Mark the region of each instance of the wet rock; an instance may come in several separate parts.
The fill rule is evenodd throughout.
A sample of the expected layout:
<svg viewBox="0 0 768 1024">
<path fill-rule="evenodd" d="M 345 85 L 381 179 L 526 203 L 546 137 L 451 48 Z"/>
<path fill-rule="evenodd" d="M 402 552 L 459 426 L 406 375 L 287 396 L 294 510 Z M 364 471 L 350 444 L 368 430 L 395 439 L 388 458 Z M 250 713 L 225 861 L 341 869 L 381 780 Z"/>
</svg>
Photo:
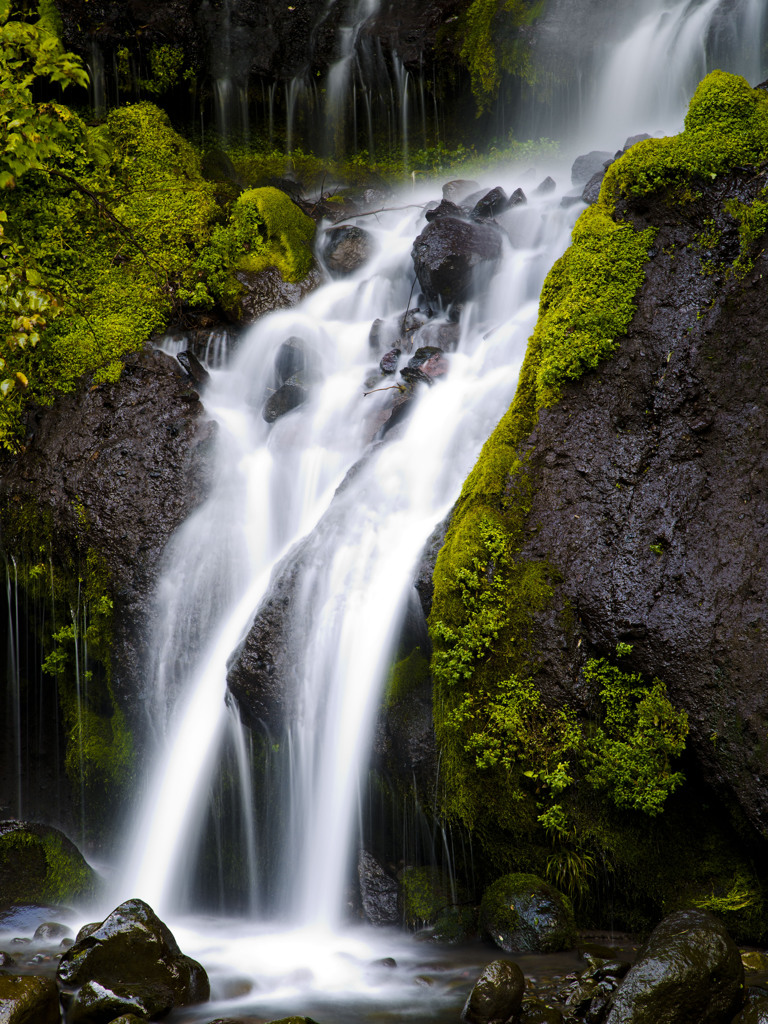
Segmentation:
<svg viewBox="0 0 768 1024">
<path fill-rule="evenodd" d="M 413 387 L 419 384 L 424 384 L 431 386 L 433 382 L 433 378 L 421 369 L 417 367 L 406 366 L 399 372 L 408 385 Z"/>
<path fill-rule="evenodd" d="M 506 952 L 553 952 L 572 948 L 576 941 L 575 923 L 570 900 L 552 886 L 533 875 L 514 873 L 502 877 L 486 889 L 481 902 L 479 920 L 481 931 Z"/>
<path fill-rule="evenodd" d="M 296 375 L 307 372 L 310 368 L 311 359 L 305 342 L 300 337 L 292 336 L 282 343 L 276 354 L 274 363 L 275 377 L 278 386 L 283 384 Z"/>
<path fill-rule="evenodd" d="M 522 971 L 518 965 L 509 960 L 497 960 L 487 965 L 478 979 L 468 997 L 461 1014 L 461 1020 L 466 1024 L 504 1024 L 516 1017 L 520 1010 L 525 989 L 525 979 Z"/>
<path fill-rule="evenodd" d="M 186 350 L 178 354 L 177 358 L 179 362 L 194 381 L 198 384 L 203 385 L 208 383 L 210 376 L 208 372 L 192 350 Z"/>
<path fill-rule="evenodd" d="M 449 363 L 442 349 L 431 346 L 426 346 L 418 349 L 408 362 L 407 368 L 419 370 L 431 380 L 444 375 L 448 372 Z"/>
<path fill-rule="evenodd" d="M 537 195 L 550 194 L 557 189 L 556 182 L 551 176 L 547 176 L 534 190 Z"/>
<path fill-rule="evenodd" d="M 510 197 L 508 206 L 511 208 L 517 206 L 527 204 L 527 198 L 522 188 L 516 188 L 513 192 Z"/>
<path fill-rule="evenodd" d="M 22 976 L 4 973 L 0 973 L 0 1019 L 3 1024 L 59 1024 L 60 1019 L 59 1002 L 59 994 L 56 984 L 52 979 L 26 975 Z"/>
<path fill-rule="evenodd" d="M 607 151 L 592 151 L 576 158 L 572 166 L 571 173 L 571 181 L 573 185 L 585 185 L 593 175 L 599 171 L 604 170 L 604 163 L 613 159 L 614 154 Z"/>
<path fill-rule="evenodd" d="M 345 277 L 354 273 L 367 263 L 375 250 L 375 243 L 372 235 L 360 226 L 345 225 L 328 229 L 325 233 L 322 245 L 322 257 L 327 268 L 333 277 Z"/>
<path fill-rule="evenodd" d="M 562 1024 L 563 1020 L 563 1014 L 558 1010 L 549 1006 L 540 1000 L 532 999 L 525 1002 L 521 1013 L 516 1024 Z"/>
<path fill-rule="evenodd" d="M 67 1015 L 72 1024 L 106 1024 L 119 1014 L 136 1012 L 147 1017 L 165 1013 L 173 1007 L 206 1001 L 210 997 L 207 974 L 199 963 L 182 954 L 171 932 L 146 903 L 135 898 L 121 904 L 94 930 L 90 930 L 62 955 L 57 974 L 58 980 L 66 990 L 80 989 Z"/>
<path fill-rule="evenodd" d="M 738 949 L 720 921 L 707 912 L 690 910 L 671 914 L 658 925 L 618 989 L 606 1024 L 691 1024 L 721 1024 L 732 1019 L 742 1000 L 744 975 Z"/>
<path fill-rule="evenodd" d="M 465 216 L 464 210 L 453 202 L 443 199 L 440 203 L 425 211 L 425 218 L 429 224 L 443 217 L 448 216 L 463 219 Z"/>
<path fill-rule="evenodd" d="M 423 344 L 449 352 L 454 351 L 458 346 L 461 335 L 461 327 L 459 323 L 445 320 L 435 320 L 424 325 L 420 331 L 419 339 Z"/>
<path fill-rule="evenodd" d="M 269 267 L 257 272 L 237 270 L 234 275 L 243 288 L 243 294 L 240 300 L 239 319 L 243 324 L 253 323 L 262 316 L 275 310 L 291 308 L 312 291 L 321 283 L 322 278 L 319 270 L 315 268 L 303 279 L 296 283 L 284 281 L 280 272 L 276 267 Z"/>
<path fill-rule="evenodd" d="M 0 905 L 26 904 L 66 903 L 92 896 L 97 888 L 97 876 L 71 841 L 57 829 L 37 823 L 11 820 L 0 822 Z"/>
<path fill-rule="evenodd" d="M 0 967 L 4 968 L 7 967 L 14 966 L 16 962 L 12 956 L 8 953 L 4 951 L 0 951 Z"/>
<path fill-rule="evenodd" d="M 585 186 L 581 195 L 581 200 L 590 205 L 594 204 L 598 200 L 603 180 L 605 176 L 605 169 L 595 173 L 589 180 Z"/>
<path fill-rule="evenodd" d="M 65 925 L 57 922 L 43 922 L 35 931 L 34 936 L 34 940 L 39 941 L 47 941 L 68 938 L 73 935 L 72 929 Z"/>
<path fill-rule="evenodd" d="M 502 187 L 498 186 L 488 192 L 475 204 L 470 213 L 470 218 L 474 221 L 478 222 L 491 219 L 502 213 L 509 207 L 510 203 L 509 198 Z"/>
<path fill-rule="evenodd" d="M 455 179 L 443 185 L 442 190 L 443 199 L 455 204 L 459 204 L 468 196 L 479 188 L 479 183 L 473 180 L 461 179 Z"/>
<path fill-rule="evenodd" d="M 375 925 L 399 924 L 400 917 L 398 907 L 398 882 L 387 874 L 375 857 L 367 851 L 361 849 L 358 856 L 358 875 L 362 907 L 366 920 Z"/>
<path fill-rule="evenodd" d="M 398 875 L 401 918 L 406 925 L 413 929 L 430 928 L 434 938 L 440 941 L 456 942 L 468 940 L 476 930 L 476 917 L 468 894 L 441 870 L 431 866 L 407 866 Z"/>
<path fill-rule="evenodd" d="M 383 338 L 385 337 L 386 323 L 382 318 L 376 318 L 372 323 L 369 333 L 368 341 L 370 349 L 374 352 L 380 351 L 383 346 Z"/>
<path fill-rule="evenodd" d="M 447 305 L 465 300 L 472 293 L 479 271 L 492 272 L 501 256 L 501 243 L 499 234 L 489 225 L 471 223 L 451 217 L 446 217 L 435 221 L 425 228 L 413 243 L 412 256 L 418 280 L 429 302 Z"/>
<path fill-rule="evenodd" d="M 383 356 L 379 364 L 382 374 L 394 374 L 397 370 L 399 358 L 401 353 L 400 349 L 395 348 L 391 350 Z"/>
<path fill-rule="evenodd" d="M 745 1005 L 741 1010 L 733 1019 L 729 1024 L 768 1024 L 768 992 L 753 992 L 748 994 Z"/>
<path fill-rule="evenodd" d="M 303 404 L 308 399 L 310 392 L 305 377 L 301 375 L 295 375 L 287 380 L 269 396 L 264 404 L 262 411 L 263 418 L 267 423 L 272 423 L 289 412 Z"/>
</svg>

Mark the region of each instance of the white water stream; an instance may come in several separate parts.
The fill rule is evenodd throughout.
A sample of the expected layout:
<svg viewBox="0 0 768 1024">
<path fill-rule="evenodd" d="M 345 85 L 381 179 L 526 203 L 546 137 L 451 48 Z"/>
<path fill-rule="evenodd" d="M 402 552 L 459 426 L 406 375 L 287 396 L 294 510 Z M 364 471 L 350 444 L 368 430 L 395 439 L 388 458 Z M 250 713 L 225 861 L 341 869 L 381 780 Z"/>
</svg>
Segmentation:
<svg viewBox="0 0 768 1024">
<path fill-rule="evenodd" d="M 351 278 L 326 284 L 294 310 L 271 315 L 252 327 L 226 366 L 214 369 L 203 397 L 207 413 L 218 424 L 217 477 L 210 497 L 180 530 L 170 546 L 158 601 L 158 627 L 147 707 L 160 751 L 140 817 L 130 826 L 132 844 L 124 871 L 110 892 L 111 904 L 139 895 L 169 921 L 184 949 L 211 969 L 217 1005 L 204 1011 L 259 1013 L 304 1012 L 326 1000 L 361 999 L 422 1017 L 456 1005 L 446 986 L 417 987 L 415 965 L 406 990 L 371 975 L 366 963 L 395 951 L 404 964 L 420 958 L 401 935 L 343 930 L 344 891 L 356 843 L 360 782 L 368 757 L 374 717 L 416 562 L 429 533 L 448 511 L 483 442 L 512 399 L 545 274 L 566 245 L 580 206 L 562 209 L 559 197 L 531 195 L 548 170 L 542 167 L 527 178 L 514 171 L 496 172 L 488 185 L 523 186 L 531 201 L 505 214 L 504 258 L 486 294 L 464 312 L 461 341 L 447 375 L 421 391 L 412 414 L 373 450 L 370 446 L 372 420 L 389 399 L 389 391 L 363 397 L 364 383 L 379 359 L 369 351 L 368 334 L 374 318 L 403 316 L 412 286 L 411 244 L 424 225 L 421 203 L 439 197 L 439 186 L 406 199 L 415 206 L 362 220 L 379 246 L 375 258 Z M 279 876 L 269 912 L 279 914 L 279 924 L 181 918 L 185 857 L 197 847 L 212 769 L 230 719 L 225 703 L 227 663 L 267 591 L 275 566 L 303 539 L 301 584 L 288 610 L 297 657 L 298 709 L 286 735 L 277 739 L 290 750 L 290 800 L 282 832 Z M 592 122 L 616 149 L 632 131 L 660 128 L 649 86 L 664 93 L 664 115 L 680 126 L 691 81 L 706 70 L 700 39 L 721 0 L 648 6 L 606 70 L 601 93 L 609 97 Z M 279 348 L 290 337 L 300 337 L 312 354 L 318 377 L 307 403 L 268 426 L 260 414 Z M 258 850 L 276 837 L 256 835 L 241 853 L 258 884 Z M 763 16 L 754 0 L 744 0 L 744 25 Z M 660 84 L 661 68 L 675 64 L 675 87 Z M 360 467 L 336 493 L 352 466 Z"/>
</svg>

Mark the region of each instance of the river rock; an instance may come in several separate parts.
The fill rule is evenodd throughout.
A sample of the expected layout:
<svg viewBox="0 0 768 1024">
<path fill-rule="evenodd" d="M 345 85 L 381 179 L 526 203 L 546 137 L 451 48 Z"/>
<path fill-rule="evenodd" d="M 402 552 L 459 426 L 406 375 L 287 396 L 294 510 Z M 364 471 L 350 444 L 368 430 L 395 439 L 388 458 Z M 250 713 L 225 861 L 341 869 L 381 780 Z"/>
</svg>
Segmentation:
<svg viewBox="0 0 768 1024">
<path fill-rule="evenodd" d="M 720 921 L 706 911 L 678 911 L 664 919 L 653 932 L 617 991 L 606 1024 L 709 1024 L 720 1024 L 730 1021 L 739 1008 L 743 995 L 744 974 L 738 949 Z"/>
<path fill-rule="evenodd" d="M 60 1018 L 58 987 L 52 979 L 30 975 L 15 975 L 0 971 L 0 1021 L 4 1024 L 59 1024 Z"/>
<path fill-rule="evenodd" d="M 274 367 L 277 386 L 284 384 L 292 377 L 307 372 L 310 368 L 311 358 L 305 342 L 300 337 L 292 336 L 281 344 L 275 356 Z"/>
<path fill-rule="evenodd" d="M 445 217 L 437 220 L 427 226 L 413 243 L 412 256 L 418 280 L 429 302 L 447 305 L 461 301 L 469 297 L 476 282 L 476 274 L 480 269 L 491 273 L 501 256 L 501 242 L 499 234 L 492 227 L 482 224 L 476 224 L 450 217 Z"/>
<path fill-rule="evenodd" d="M 146 1017 L 167 1013 L 171 1008 L 206 1001 L 210 993 L 206 972 L 199 963 L 182 954 L 171 932 L 146 903 L 135 898 L 122 904 L 103 921 L 80 932 L 76 942 L 62 956 L 57 974 L 58 981 L 68 990 L 79 989 L 67 1017 L 74 1024 L 107 1024 L 122 1013 L 137 1012 Z"/>
<path fill-rule="evenodd" d="M 399 923 L 400 917 L 398 906 L 398 882 L 386 873 L 381 865 L 372 854 L 361 848 L 358 857 L 358 875 L 363 912 L 366 920 L 375 925 L 389 925 Z"/>
<path fill-rule="evenodd" d="M 745 1006 L 742 1009 L 733 1019 L 731 1024 L 768 1024 L 768 994 L 763 989 L 762 991 L 749 992 Z"/>
<path fill-rule="evenodd" d="M 488 192 L 475 204 L 470 213 L 470 219 L 477 222 L 492 219 L 506 210 L 510 204 L 509 198 L 504 190 L 501 186 L 497 186 Z"/>
<path fill-rule="evenodd" d="M 555 181 L 551 176 L 547 176 L 534 190 L 535 193 L 541 195 L 550 194 L 555 191 L 557 186 Z"/>
<path fill-rule="evenodd" d="M 395 348 L 386 353 L 380 361 L 379 366 L 382 373 L 386 375 L 394 374 L 397 370 L 399 358 L 401 353 L 401 349 Z"/>
<path fill-rule="evenodd" d="M 581 194 L 581 200 L 589 205 L 596 203 L 598 199 L 606 171 L 604 169 L 595 173 L 589 180 L 585 186 Z"/>
<path fill-rule="evenodd" d="M 441 348 L 430 346 L 425 346 L 418 348 L 407 364 L 409 369 L 417 369 L 428 378 L 433 379 L 444 375 L 448 372 L 449 362 Z"/>
<path fill-rule="evenodd" d="M 640 133 L 627 138 L 624 144 L 622 152 L 625 152 L 639 142 L 652 138 L 652 136 L 646 133 Z"/>
<path fill-rule="evenodd" d="M 53 827 L 31 822 L 7 821 L 0 823 L 0 907 L 15 904 L 65 904 L 94 895 L 98 881 L 97 876 L 68 837 Z"/>
<path fill-rule="evenodd" d="M 595 173 L 604 169 L 604 164 L 613 159 L 614 153 L 606 151 L 590 151 L 589 153 L 581 155 L 575 159 L 571 171 L 571 181 L 573 185 L 585 185 Z"/>
<path fill-rule="evenodd" d="M 576 941 L 575 922 L 570 900 L 556 889 L 534 875 L 514 873 L 502 877 L 486 889 L 481 902 L 479 920 L 481 931 L 506 952 L 554 952 L 572 948 Z"/>
<path fill-rule="evenodd" d="M 178 361 L 194 381 L 197 384 L 203 385 L 209 383 L 210 375 L 192 350 L 186 350 L 179 353 L 177 357 Z"/>
<path fill-rule="evenodd" d="M 519 966 L 511 960 L 497 960 L 487 965 L 478 979 L 468 997 L 461 1014 L 461 1020 L 466 1024 L 504 1024 L 516 1018 L 520 1010 L 525 989 L 525 978 Z"/>
<path fill-rule="evenodd" d="M 363 228 L 353 225 L 343 225 L 326 230 L 322 245 L 322 257 L 328 270 L 333 277 L 345 277 L 351 275 L 367 263 L 375 250 L 375 243 L 372 235 Z"/>
<path fill-rule="evenodd" d="M 304 375 L 298 374 L 289 378 L 267 398 L 262 411 L 263 418 L 267 423 L 272 423 L 282 416 L 303 404 L 309 397 L 309 388 Z"/>
<path fill-rule="evenodd" d="M 446 183 L 442 187 L 442 193 L 443 199 L 455 204 L 461 203 L 468 196 L 479 188 L 479 183 L 473 180 L 463 179 L 456 179 Z"/>
<path fill-rule="evenodd" d="M 522 188 L 518 187 L 512 193 L 509 200 L 509 208 L 527 204 L 527 198 Z"/>
</svg>

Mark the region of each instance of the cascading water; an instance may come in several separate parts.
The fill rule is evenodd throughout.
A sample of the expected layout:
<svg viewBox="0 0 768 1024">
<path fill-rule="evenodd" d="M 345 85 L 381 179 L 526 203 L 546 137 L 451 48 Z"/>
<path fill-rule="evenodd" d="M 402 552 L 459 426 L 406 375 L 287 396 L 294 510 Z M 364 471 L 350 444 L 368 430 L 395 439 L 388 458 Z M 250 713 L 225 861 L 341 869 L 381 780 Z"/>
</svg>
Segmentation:
<svg viewBox="0 0 768 1024">
<path fill-rule="evenodd" d="M 381 948 L 368 936 L 340 936 L 349 863 L 354 852 L 360 791 L 375 714 L 407 594 L 423 543 L 450 507 L 482 443 L 511 400 L 545 273 L 565 246 L 579 207 L 562 208 L 559 193 L 511 210 L 502 219 L 508 238 L 502 263 L 484 296 L 464 310 L 459 348 L 449 355 L 450 372 L 419 396 L 410 415 L 379 444 L 370 444 L 387 392 L 363 396 L 363 382 L 372 370 L 368 338 L 372 319 L 402 316 L 411 301 L 411 241 L 424 224 L 420 201 L 435 198 L 431 193 L 365 224 L 379 246 L 372 261 L 350 278 L 326 284 L 292 311 L 276 313 L 253 326 L 226 364 L 213 370 L 203 400 L 218 429 L 217 476 L 209 498 L 182 528 L 170 546 L 157 605 L 161 609 L 147 709 L 163 751 L 140 818 L 130 826 L 134 844 L 127 869 L 109 894 L 115 900 L 140 895 L 165 916 L 186 910 L 179 882 L 199 841 L 210 772 L 227 729 L 235 728 L 235 759 L 247 777 L 248 752 L 226 700 L 227 665 L 271 584 L 287 572 L 298 573 L 286 620 L 293 647 L 292 716 L 283 734 L 267 736 L 266 745 L 281 765 L 283 814 L 269 825 L 249 819 L 250 800 L 241 801 L 243 859 L 259 921 L 246 924 L 174 922 L 180 944 L 212 970 L 215 994 L 224 1001 L 229 977 L 238 972 L 259 986 L 237 1005 L 284 1011 L 300 988 L 304 1013 L 329 996 L 363 991 L 374 999 L 382 982 L 371 982 L 361 965 Z M 629 69 L 637 48 L 663 41 L 681 63 L 679 82 L 701 66 L 692 31 L 708 32 L 720 5 L 714 0 L 660 7 L 632 28 L 623 57 Z M 274 362 L 287 338 L 301 338 L 314 381 L 308 401 L 270 426 L 262 418 L 263 401 L 273 386 Z M 658 127 L 646 120 L 658 108 L 645 106 L 634 116 L 632 94 L 625 94 L 622 122 L 601 121 L 616 146 L 633 129 Z M 388 935 L 386 951 L 417 961 L 400 940 Z M 530 180 L 499 174 L 505 185 L 534 186 L 543 175 Z M 740 10 L 745 22 L 761 14 L 753 0 L 746 0 Z M 446 989 L 437 987 L 424 1002 L 448 999 Z M 278 865 L 267 879 L 262 872 L 267 861 Z M 264 856 L 267 843 L 280 852 Z"/>
</svg>

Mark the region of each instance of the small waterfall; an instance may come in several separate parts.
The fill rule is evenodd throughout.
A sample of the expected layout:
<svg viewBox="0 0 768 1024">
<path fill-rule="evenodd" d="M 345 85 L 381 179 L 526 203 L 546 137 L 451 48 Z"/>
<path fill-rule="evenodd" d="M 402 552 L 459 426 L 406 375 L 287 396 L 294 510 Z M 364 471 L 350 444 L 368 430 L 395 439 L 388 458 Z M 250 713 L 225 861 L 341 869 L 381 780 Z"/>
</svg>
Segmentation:
<svg viewBox="0 0 768 1024">
<path fill-rule="evenodd" d="M 326 84 L 326 121 L 328 128 L 328 140 L 334 145 L 334 154 L 338 156 L 344 151 L 344 133 L 345 117 L 351 90 L 352 75 L 359 34 L 366 21 L 376 13 L 380 0 L 355 0 L 351 10 L 349 22 L 339 29 L 339 44 L 340 58 L 329 68 Z"/>
</svg>

